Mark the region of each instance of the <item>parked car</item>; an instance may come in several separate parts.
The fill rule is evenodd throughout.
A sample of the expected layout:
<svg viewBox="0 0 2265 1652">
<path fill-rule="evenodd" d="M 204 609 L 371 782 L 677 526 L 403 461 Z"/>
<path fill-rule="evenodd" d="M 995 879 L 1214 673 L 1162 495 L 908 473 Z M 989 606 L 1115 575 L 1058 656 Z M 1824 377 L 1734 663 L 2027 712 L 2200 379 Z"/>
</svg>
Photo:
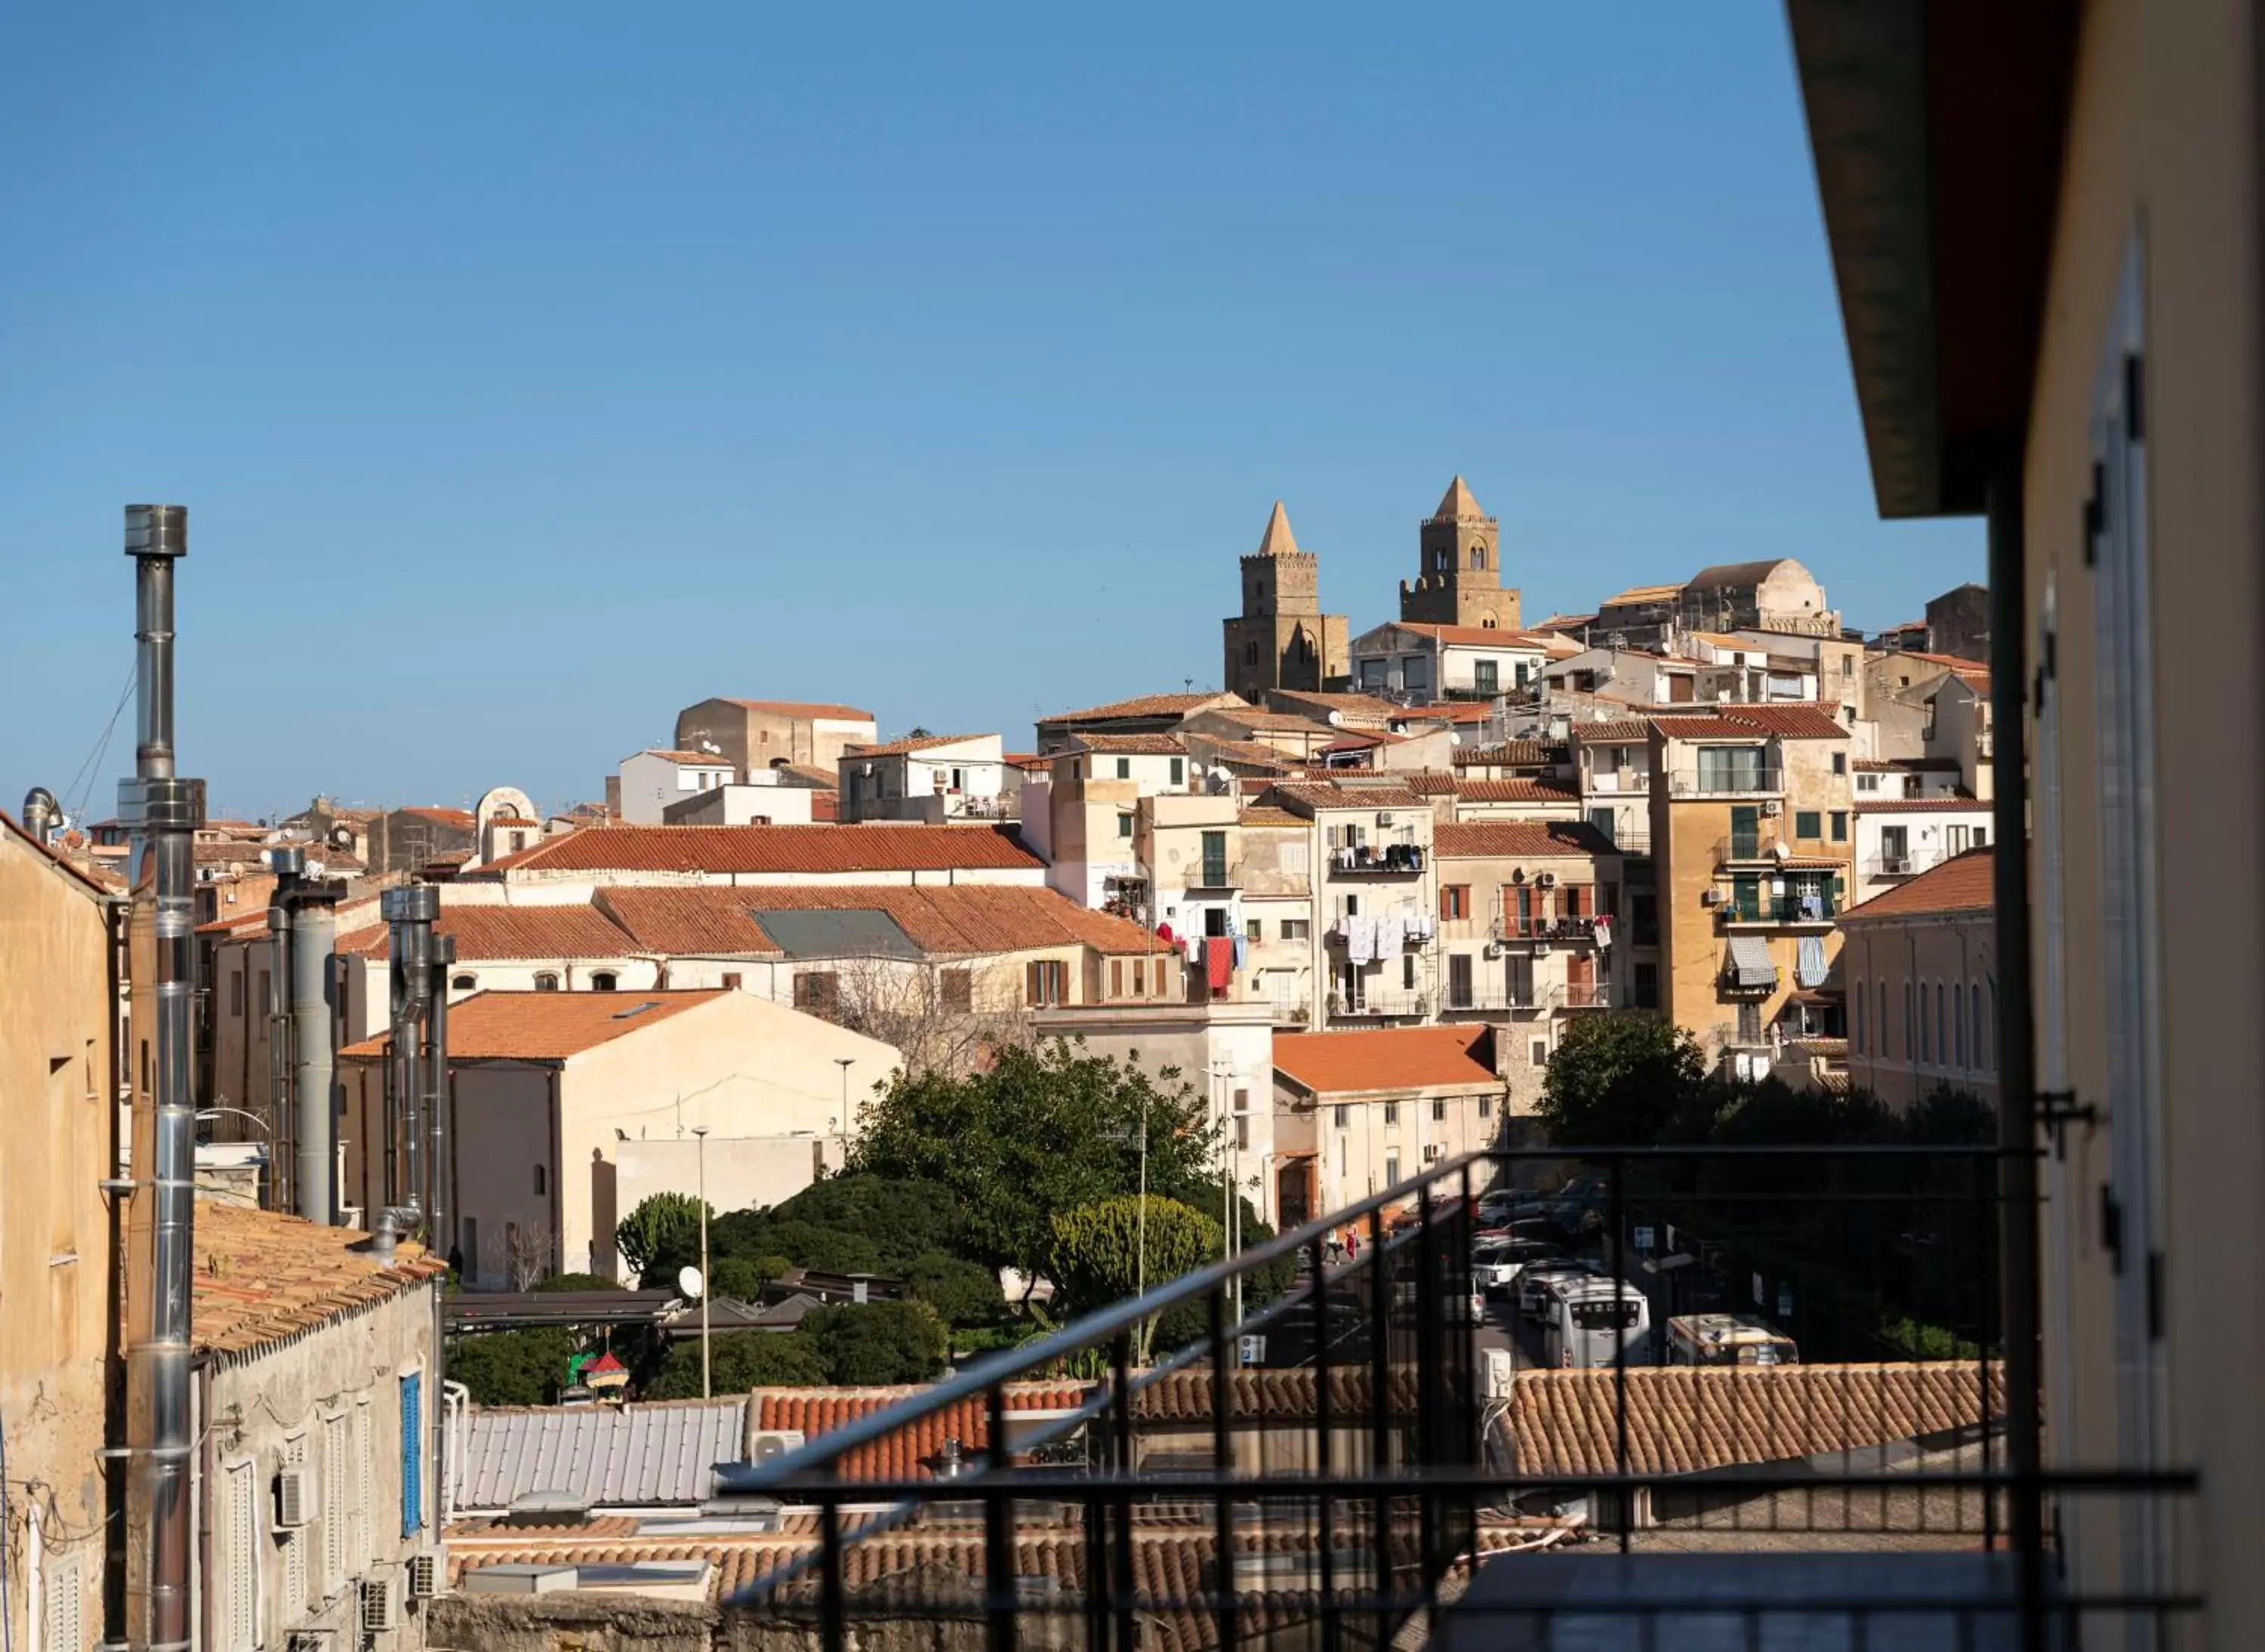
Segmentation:
<svg viewBox="0 0 2265 1652">
<path fill-rule="evenodd" d="M 1474 1236 L 1475 1243 L 1514 1241 L 1548 1241 L 1555 1238 L 1559 1231 L 1546 1217 L 1536 1216 L 1511 1219 L 1499 1223 L 1482 1226 Z"/>
<path fill-rule="evenodd" d="M 1548 1202 L 1544 1212 L 1559 1231 L 1572 1235 L 1591 1231 L 1602 1226 L 1610 1195 L 1609 1183 L 1602 1177 L 1584 1176 L 1569 1179 Z"/>
<path fill-rule="evenodd" d="M 1537 1239 L 1509 1239 L 1476 1245 L 1473 1250 L 1472 1281 L 1487 1295 L 1501 1294 L 1514 1285 L 1525 1268 L 1540 1263 L 1561 1259 L 1562 1253 L 1556 1245 Z"/>
<path fill-rule="evenodd" d="M 1530 1263 L 1522 1269 L 1515 1284 L 1519 1311 L 1526 1319 L 1544 1318 L 1550 1281 L 1592 1274 L 1597 1270 L 1590 1263 L 1577 1258 L 1562 1256 Z"/>
</svg>

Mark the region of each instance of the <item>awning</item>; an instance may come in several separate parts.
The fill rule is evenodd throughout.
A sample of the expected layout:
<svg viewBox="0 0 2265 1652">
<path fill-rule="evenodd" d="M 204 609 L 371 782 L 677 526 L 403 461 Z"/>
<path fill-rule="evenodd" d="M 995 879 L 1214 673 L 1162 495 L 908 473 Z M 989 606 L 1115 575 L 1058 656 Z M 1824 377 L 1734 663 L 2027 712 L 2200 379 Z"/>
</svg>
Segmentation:
<svg viewBox="0 0 2265 1652">
<path fill-rule="evenodd" d="M 1772 988 L 1777 984 L 1778 973 L 1765 938 L 1755 935 L 1732 935 L 1729 940 L 1728 961 L 1725 972 L 1736 986 L 1744 988 Z"/>
</svg>

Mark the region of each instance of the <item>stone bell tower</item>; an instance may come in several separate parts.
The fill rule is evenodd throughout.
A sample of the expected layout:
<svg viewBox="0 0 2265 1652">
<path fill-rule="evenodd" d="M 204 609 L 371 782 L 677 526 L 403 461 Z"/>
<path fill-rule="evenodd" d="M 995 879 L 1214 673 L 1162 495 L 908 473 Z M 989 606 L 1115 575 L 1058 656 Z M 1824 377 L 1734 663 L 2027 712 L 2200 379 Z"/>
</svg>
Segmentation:
<svg viewBox="0 0 2265 1652">
<path fill-rule="evenodd" d="M 1346 677 L 1350 632 L 1345 616 L 1322 615 L 1319 600 L 1317 557 L 1299 548 L 1281 501 L 1276 501 L 1258 549 L 1241 558 L 1242 613 L 1224 620 L 1224 687 L 1254 703 L 1262 703 L 1270 688 L 1324 690 Z"/>
<path fill-rule="evenodd" d="M 1502 586 L 1498 520 L 1486 515 L 1460 475 L 1455 476 L 1433 516 L 1419 526 L 1420 569 L 1417 580 L 1400 584 L 1402 621 L 1516 630 L 1520 625 L 1520 593 Z"/>
</svg>

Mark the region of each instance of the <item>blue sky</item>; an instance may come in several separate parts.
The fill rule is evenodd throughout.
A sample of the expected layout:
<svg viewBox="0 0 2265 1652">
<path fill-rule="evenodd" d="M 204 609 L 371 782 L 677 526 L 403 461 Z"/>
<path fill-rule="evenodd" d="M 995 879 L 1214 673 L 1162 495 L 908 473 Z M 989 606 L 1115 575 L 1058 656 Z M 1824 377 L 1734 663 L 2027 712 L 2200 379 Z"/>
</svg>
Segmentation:
<svg viewBox="0 0 2265 1652">
<path fill-rule="evenodd" d="M 92 752 L 131 665 L 130 565 L 120 551 L 120 506 L 141 499 L 190 505 L 193 553 L 182 571 L 182 761 L 230 813 L 295 806 L 317 790 L 368 801 L 454 801 L 508 782 L 550 803 L 593 795 L 621 754 L 670 736 L 674 710 L 708 694 L 851 700 L 887 730 L 999 730 L 1023 745 L 1033 714 L 1220 676 L 1220 619 L 1278 495 L 1355 632 L 1391 616 L 1422 518 L 1458 469 L 1502 521 L 1506 564 L 1532 617 L 1725 559 L 1797 555 L 1856 625 L 1891 623 L 1983 567 L 1980 525 L 1876 522 L 1781 11 L 1759 4 L 1705 7 L 1162 8 L 484 5 L 16 7 L 0 32 L 0 561 L 11 616 L 0 806 L 35 782 L 62 790 Z M 129 708 L 92 786 L 98 815 L 132 756 Z"/>
</svg>

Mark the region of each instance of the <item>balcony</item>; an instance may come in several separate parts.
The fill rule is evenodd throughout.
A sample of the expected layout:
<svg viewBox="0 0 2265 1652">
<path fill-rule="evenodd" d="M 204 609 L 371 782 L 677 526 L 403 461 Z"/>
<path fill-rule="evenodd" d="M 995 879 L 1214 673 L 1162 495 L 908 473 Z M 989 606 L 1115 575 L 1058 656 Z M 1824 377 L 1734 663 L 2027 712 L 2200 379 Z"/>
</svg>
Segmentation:
<svg viewBox="0 0 2265 1652">
<path fill-rule="evenodd" d="M 1923 870 L 1919 856 L 1907 853 L 1897 855 L 1881 854 L 1864 862 L 1865 877 L 1871 879 L 1910 877 Z"/>
<path fill-rule="evenodd" d="M 1670 792 L 1672 797 L 1740 798 L 1775 797 L 1783 791 L 1783 775 L 1781 769 L 1772 768 L 1741 768 L 1722 769 L 1677 769 L 1670 775 Z"/>
<path fill-rule="evenodd" d="M 1521 919 L 1505 915 L 1497 917 L 1490 928 L 1494 939 L 1499 942 L 1593 943 L 1596 938 L 1596 919 L 1587 916 Z"/>
<path fill-rule="evenodd" d="M 1328 1000 L 1329 1015 L 1332 1020 L 1361 1019 L 1423 1019 L 1430 1015 L 1432 996 L 1423 993 L 1377 990 L 1350 996 L 1333 991 Z"/>
<path fill-rule="evenodd" d="M 1191 891 L 1201 890 L 1231 890 L 1242 887 L 1242 866 L 1239 860 L 1205 860 L 1190 862 L 1182 870 L 1185 889 Z"/>
<path fill-rule="evenodd" d="M 1592 794 L 1602 796 L 1648 794 L 1651 789 L 1653 775 L 1650 770 L 1623 769 L 1614 771 L 1591 772 L 1584 777 L 1584 789 Z"/>
<path fill-rule="evenodd" d="M 1837 905 L 1829 884 L 1820 891 L 1790 891 L 1781 896 L 1765 892 L 1754 900 L 1722 899 L 1714 910 L 1726 928 L 1805 927 L 1829 928 L 1835 920 Z"/>
<path fill-rule="evenodd" d="M 1380 935 L 1379 955 L 1429 943 L 1437 933 L 1437 921 L 1424 913 L 1398 913 L 1375 914 L 1352 914 L 1340 917 L 1329 925 L 1326 934 L 1330 942 L 1350 945 L 1364 918 L 1380 925 L 1388 922 L 1397 927 L 1397 941 L 1387 947 Z"/>
<path fill-rule="evenodd" d="M 738 1642 L 832 1652 L 903 1643 L 951 1648 L 1344 1648 L 1397 1644 L 1421 1627 L 1438 1652 L 1596 1646 L 2041 1648 L 2122 1642 L 2129 1623 L 2189 1629 L 2202 1597 L 2145 1577 L 2088 1576 L 2083 1551 L 2061 1554 L 2053 1514 L 2078 1500 L 2106 1527 L 2190 1519 L 2197 1477 L 2182 1466 L 2043 1470 L 2035 1372 L 2008 1359 L 2006 1302 L 2035 1299 L 2035 1251 L 1999 1252 L 1999 1229 L 2036 1220 L 2028 1149 L 1912 1146 L 1544 1150 L 1458 1158 L 886 1403 L 812 1408 L 802 1448 L 717 1469 L 718 1496 L 767 1523 L 723 1603 Z M 1595 1277 L 1548 1299 L 1555 1328 L 1535 1333 L 1517 1306 L 1472 1305 L 1477 1196 L 1489 1186 L 1556 1189 L 1539 1207 L 1576 1242 Z"/>
<path fill-rule="evenodd" d="M 1713 849 L 1714 862 L 1718 866 L 1738 864 L 1770 866 L 1779 863 L 1781 850 L 1787 858 L 1816 858 L 1815 852 L 1799 850 L 1791 836 L 1773 830 L 1749 835 L 1728 834 L 1717 840 Z"/>
<path fill-rule="evenodd" d="M 1602 1010 L 1612 1008 L 1611 986 L 1608 982 L 1591 981 L 1588 982 L 1566 982 L 1554 986 L 1548 993 L 1549 1006 L 1553 1011 Z"/>
<path fill-rule="evenodd" d="M 1419 876 L 1424 870 L 1429 851 L 1418 844 L 1390 844 L 1335 848 L 1328 851 L 1325 863 L 1334 876 L 1380 876 L 1408 877 Z"/>
<path fill-rule="evenodd" d="M 1496 988 L 1474 987 L 1469 991 L 1459 993 L 1451 985 L 1446 993 L 1440 1008 L 1442 1015 L 1506 1015 L 1539 1012 L 1546 1008 L 1544 994 L 1532 989 L 1519 994 Z"/>
</svg>

